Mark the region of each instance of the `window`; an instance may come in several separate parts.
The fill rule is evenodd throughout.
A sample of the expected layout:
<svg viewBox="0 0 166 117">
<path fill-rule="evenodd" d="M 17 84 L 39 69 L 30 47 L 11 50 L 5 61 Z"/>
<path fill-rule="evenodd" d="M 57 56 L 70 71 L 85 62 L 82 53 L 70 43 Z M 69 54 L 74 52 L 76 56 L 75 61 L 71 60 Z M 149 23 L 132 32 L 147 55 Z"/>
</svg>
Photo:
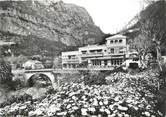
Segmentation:
<svg viewBox="0 0 166 117">
<path fill-rule="evenodd" d="M 111 48 L 110 51 L 113 55 L 114 52 L 114 48 Z"/>
<path fill-rule="evenodd" d="M 95 50 L 90 50 L 89 52 L 92 54 L 97 53 L 97 51 Z"/>
<path fill-rule="evenodd" d="M 118 40 L 115 40 L 115 43 L 118 43 Z"/>
<path fill-rule="evenodd" d="M 71 56 L 68 56 L 68 59 L 71 59 Z"/>
<path fill-rule="evenodd" d="M 124 48 L 120 47 L 122 48 L 119 48 L 119 53 L 124 53 Z"/>
<path fill-rule="evenodd" d="M 88 52 L 86 51 L 82 51 L 82 54 L 86 54 Z"/>
<path fill-rule="evenodd" d="M 113 40 L 111 40 L 110 43 L 113 43 Z"/>
<path fill-rule="evenodd" d="M 133 61 L 138 61 L 140 59 L 138 58 L 133 58 Z"/>
<path fill-rule="evenodd" d="M 122 43 L 122 40 L 120 38 L 119 43 Z"/>
<path fill-rule="evenodd" d="M 76 55 L 71 55 L 71 59 L 75 59 L 76 57 Z"/>
<path fill-rule="evenodd" d="M 102 49 L 100 49 L 96 51 L 98 52 L 96 53 L 101 53 L 102 51 Z"/>
</svg>

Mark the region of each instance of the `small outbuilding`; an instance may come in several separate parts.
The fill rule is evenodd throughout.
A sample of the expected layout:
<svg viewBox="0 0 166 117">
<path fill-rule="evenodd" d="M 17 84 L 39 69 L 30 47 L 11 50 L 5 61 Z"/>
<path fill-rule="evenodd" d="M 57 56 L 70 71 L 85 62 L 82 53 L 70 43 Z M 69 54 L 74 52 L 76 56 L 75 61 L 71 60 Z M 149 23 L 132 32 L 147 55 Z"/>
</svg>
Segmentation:
<svg viewBox="0 0 166 117">
<path fill-rule="evenodd" d="M 44 64 L 43 66 L 42 62 L 35 60 L 30 60 L 26 61 L 23 65 L 23 68 L 26 69 L 43 69 L 44 68 Z"/>
</svg>

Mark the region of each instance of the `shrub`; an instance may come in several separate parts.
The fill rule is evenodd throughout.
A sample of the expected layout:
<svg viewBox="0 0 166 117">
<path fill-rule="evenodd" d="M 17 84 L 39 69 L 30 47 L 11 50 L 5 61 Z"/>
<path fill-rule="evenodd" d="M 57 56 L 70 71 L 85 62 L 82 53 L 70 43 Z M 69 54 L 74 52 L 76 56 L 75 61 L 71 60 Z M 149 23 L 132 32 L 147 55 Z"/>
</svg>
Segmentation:
<svg viewBox="0 0 166 117">
<path fill-rule="evenodd" d="M 27 85 L 25 85 L 25 81 L 19 78 L 17 79 L 14 80 L 14 82 L 13 80 L 11 84 L 13 85 L 13 89 L 18 90 L 23 88 Z"/>
<path fill-rule="evenodd" d="M 11 68 L 10 64 L 6 62 L 3 58 L 0 58 L 0 84 L 6 85 L 12 88 L 14 86 L 10 84 L 12 84 L 12 76 L 13 76 L 11 72 Z"/>
<path fill-rule="evenodd" d="M 101 72 L 101 71 L 97 73 L 93 73 L 89 71 L 85 71 L 83 72 L 82 73 L 83 77 L 84 75 L 84 84 L 87 85 L 102 85 L 106 84 L 105 75 L 106 77 L 105 73 Z"/>
<path fill-rule="evenodd" d="M 160 83 L 160 88 L 162 88 L 166 87 L 166 64 L 163 64 L 162 67 L 162 71 L 159 71 L 159 75 Z"/>
<path fill-rule="evenodd" d="M 81 83 L 82 81 L 82 80 L 80 76 L 81 75 L 77 73 L 73 74 L 68 73 L 66 74 L 62 74 L 61 76 L 62 78 L 60 80 L 60 84 L 69 83 Z"/>
</svg>

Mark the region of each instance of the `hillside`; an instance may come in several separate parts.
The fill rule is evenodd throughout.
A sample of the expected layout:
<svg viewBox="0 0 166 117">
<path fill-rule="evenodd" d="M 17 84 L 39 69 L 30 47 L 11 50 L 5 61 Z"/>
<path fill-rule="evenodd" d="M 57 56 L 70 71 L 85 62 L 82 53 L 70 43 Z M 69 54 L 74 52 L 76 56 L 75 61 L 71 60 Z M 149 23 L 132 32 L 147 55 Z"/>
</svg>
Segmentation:
<svg viewBox="0 0 166 117">
<path fill-rule="evenodd" d="M 15 52 L 18 54 L 28 55 L 39 54 L 46 52 L 50 55 L 51 54 L 57 54 L 65 48 L 72 46 L 80 46 L 84 44 L 90 43 L 94 43 L 99 42 L 103 34 L 99 27 L 95 26 L 95 25 L 91 17 L 85 9 L 81 7 L 71 4 L 67 4 L 61 1 L 47 4 L 37 1 L 26 0 L 28 1 L 0 1 L 0 39 L 7 41 L 13 41 L 19 44 L 16 46 Z"/>
<path fill-rule="evenodd" d="M 153 2 L 151 1 L 148 6 L 139 13 L 138 16 L 134 17 L 131 22 L 129 22 L 128 26 L 125 27 L 127 28 L 120 32 L 123 33 L 127 35 L 132 39 L 136 39 L 141 33 L 143 29 L 142 30 L 142 26 L 144 27 L 147 33 L 150 32 L 151 34 L 155 34 L 156 33 L 156 37 L 157 39 L 161 37 L 160 32 L 162 32 L 162 37 L 160 41 L 161 45 L 161 52 L 164 54 L 166 54 L 165 44 L 166 44 L 166 11 L 166 2 L 164 0 L 160 0 Z M 149 35 L 149 38 L 145 38 L 148 40 L 148 39 L 151 40 L 153 39 L 152 35 Z M 146 23 L 150 22 L 149 23 L 149 24 Z M 158 35 L 157 33 L 155 32 L 158 32 Z M 146 25 L 148 26 L 145 26 Z"/>
</svg>

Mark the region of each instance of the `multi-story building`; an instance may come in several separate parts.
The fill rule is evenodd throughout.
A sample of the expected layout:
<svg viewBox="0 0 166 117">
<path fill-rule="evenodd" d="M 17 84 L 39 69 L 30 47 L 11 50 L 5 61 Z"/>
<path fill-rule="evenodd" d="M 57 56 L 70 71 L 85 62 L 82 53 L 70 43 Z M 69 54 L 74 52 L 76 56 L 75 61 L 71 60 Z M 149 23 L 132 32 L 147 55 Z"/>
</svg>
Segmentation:
<svg viewBox="0 0 166 117">
<path fill-rule="evenodd" d="M 128 46 L 126 42 L 126 36 L 119 35 L 115 35 L 115 36 L 110 37 L 106 39 L 106 43 L 102 45 L 90 45 L 78 48 L 78 51 L 62 52 L 62 64 L 63 68 L 74 68 L 79 66 L 79 64 L 83 63 L 87 63 L 87 67 L 91 68 L 104 67 L 104 68 L 109 67 L 119 66 L 126 60 L 124 59 L 128 57 Z"/>
<path fill-rule="evenodd" d="M 79 51 L 70 51 L 68 52 L 62 52 L 62 68 L 74 68 L 78 67 L 79 63 L 80 63 L 82 62 L 78 59 L 80 59 L 79 56 L 80 55 Z"/>
</svg>

